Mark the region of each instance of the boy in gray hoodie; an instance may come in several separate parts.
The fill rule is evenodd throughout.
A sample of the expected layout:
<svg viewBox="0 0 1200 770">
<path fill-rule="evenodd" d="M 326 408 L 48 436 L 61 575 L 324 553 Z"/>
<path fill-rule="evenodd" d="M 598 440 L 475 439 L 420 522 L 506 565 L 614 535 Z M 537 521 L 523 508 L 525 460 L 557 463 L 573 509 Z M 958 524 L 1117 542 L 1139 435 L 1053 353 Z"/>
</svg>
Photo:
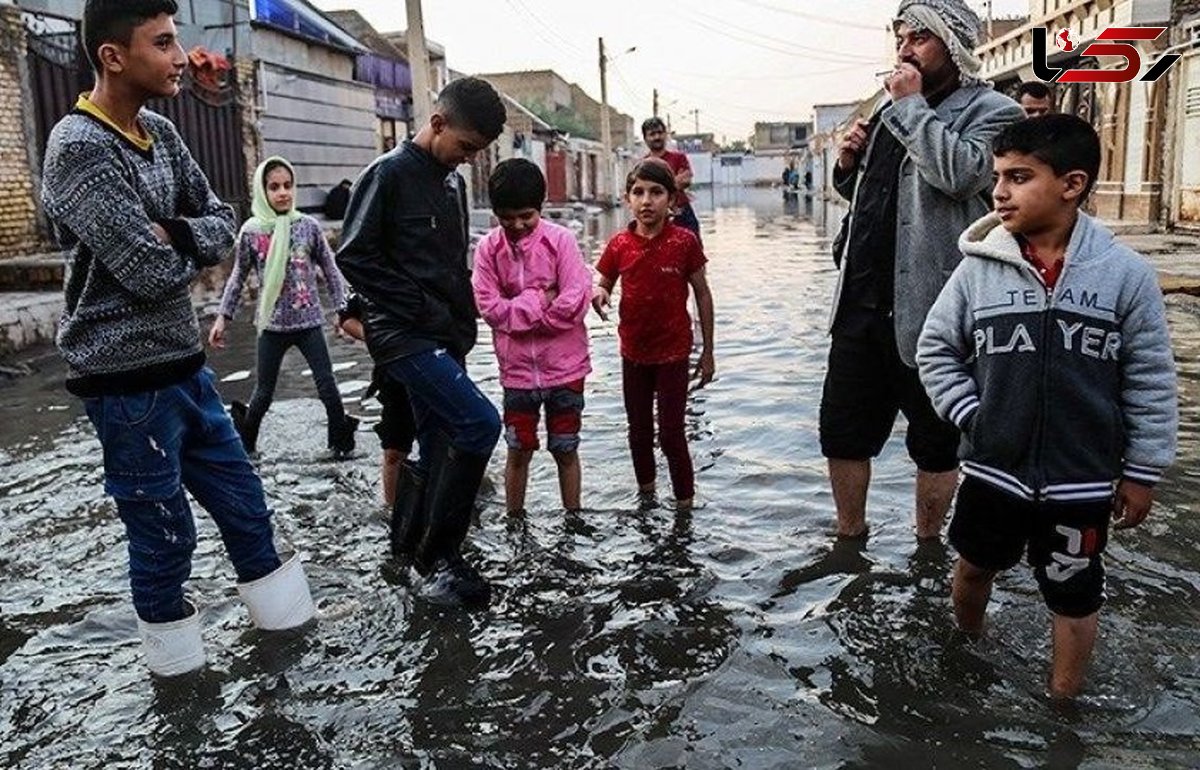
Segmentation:
<svg viewBox="0 0 1200 770">
<path fill-rule="evenodd" d="M 1154 485 L 1174 457 L 1177 425 L 1176 381 L 1162 297 L 1153 268 L 1079 208 L 1092 188 L 1100 163 L 1099 139 L 1090 124 L 1072 115 L 1047 115 L 1007 126 L 994 140 L 995 211 L 973 224 L 959 239 L 964 258 L 932 307 L 919 340 L 917 356 L 920 377 L 939 415 L 959 426 L 964 475 L 949 535 L 959 554 L 951 589 L 956 621 L 963 632 L 980 633 L 995 574 L 1016 565 L 1026 549 L 1040 589 L 1053 615 L 1052 697 L 1072 697 L 1079 692 L 1097 633 L 1098 611 L 1105 598 L 1102 557 L 1111 517 L 1116 530 L 1139 525 L 1150 511 Z"/>
</svg>

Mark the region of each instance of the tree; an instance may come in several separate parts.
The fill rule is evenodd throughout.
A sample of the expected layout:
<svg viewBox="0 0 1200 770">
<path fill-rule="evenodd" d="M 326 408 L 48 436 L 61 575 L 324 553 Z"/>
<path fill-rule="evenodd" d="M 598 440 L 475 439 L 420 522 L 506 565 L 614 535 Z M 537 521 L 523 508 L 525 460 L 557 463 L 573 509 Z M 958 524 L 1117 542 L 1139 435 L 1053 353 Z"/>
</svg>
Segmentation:
<svg viewBox="0 0 1200 770">
<path fill-rule="evenodd" d="M 579 114 L 572 110 L 558 110 L 552 109 L 538 101 L 532 101 L 523 105 L 539 118 L 558 130 L 573 136 L 593 140 L 598 138 Z"/>
</svg>

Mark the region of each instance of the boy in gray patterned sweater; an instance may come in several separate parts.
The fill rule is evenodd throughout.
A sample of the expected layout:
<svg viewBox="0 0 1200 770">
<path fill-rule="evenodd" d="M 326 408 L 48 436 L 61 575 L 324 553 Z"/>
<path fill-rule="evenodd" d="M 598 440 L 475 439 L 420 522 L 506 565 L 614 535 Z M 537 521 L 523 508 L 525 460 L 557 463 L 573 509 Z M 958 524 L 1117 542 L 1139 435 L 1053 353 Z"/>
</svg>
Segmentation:
<svg viewBox="0 0 1200 770">
<path fill-rule="evenodd" d="M 187 61 L 171 17 L 178 10 L 174 0 L 87 0 L 83 17 L 84 47 L 96 73 L 96 85 L 51 132 L 45 157 L 43 203 L 63 245 L 70 249 L 66 300 L 56 344 L 70 367 L 66 387 L 81 399 L 103 447 L 106 491 L 114 497 L 129 540 L 129 574 L 146 660 L 153 673 L 170 677 L 204 665 L 199 609 L 183 598 L 197 536 L 186 493 L 190 492 L 215 520 L 238 576 L 238 588 L 256 625 L 265 629 L 291 628 L 309 621 L 314 611 L 301 564 L 295 556 L 283 564 L 276 550 L 262 486 L 214 387 L 214 374 L 207 368 L 188 286 L 201 269 L 218 263 L 230 250 L 234 235 L 234 212 L 217 198 L 171 122 L 142 107 L 151 98 L 176 96 Z"/>
<path fill-rule="evenodd" d="M 994 577 L 1017 563 L 1026 550 L 1042 595 L 1053 615 L 1050 693 L 1057 698 L 1078 694 L 1097 634 L 1098 612 L 1105 598 L 1103 556 L 1111 519 L 1116 530 L 1139 525 L 1149 513 L 1155 484 L 1174 457 L 1177 425 L 1176 383 L 1162 295 L 1153 268 L 1079 208 L 1094 184 L 1100 163 L 1100 141 L 1090 124 L 1072 115 L 1049 115 L 1015 123 L 994 139 L 995 212 L 974 223 L 959 239 L 965 257 L 930 310 L 916 351 L 920 377 L 938 413 L 962 429 L 963 480 L 949 536 L 959 554 L 951 594 L 958 627 L 972 635 L 981 631 Z"/>
</svg>

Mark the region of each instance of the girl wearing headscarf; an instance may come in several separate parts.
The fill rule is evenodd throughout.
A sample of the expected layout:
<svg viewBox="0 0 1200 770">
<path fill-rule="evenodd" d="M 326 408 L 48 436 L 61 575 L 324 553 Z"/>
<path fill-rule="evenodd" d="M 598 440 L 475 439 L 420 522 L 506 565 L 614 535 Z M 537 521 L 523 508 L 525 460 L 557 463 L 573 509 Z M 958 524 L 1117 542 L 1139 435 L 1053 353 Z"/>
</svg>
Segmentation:
<svg viewBox="0 0 1200 770">
<path fill-rule="evenodd" d="M 236 246 L 236 260 L 225 287 L 218 315 L 209 334 L 209 345 L 223 349 L 227 322 L 235 316 L 246 275 L 252 271 L 258 274 L 260 287 L 255 321 L 258 332 L 257 349 L 257 383 L 248 404 L 233 402 L 230 410 L 248 454 L 255 452 L 260 423 L 271 404 L 284 354 L 292 347 L 298 348 L 308 363 L 328 418 L 328 446 L 336 458 L 348 456 L 355 448 L 354 435 L 359 421 L 345 414 L 323 333 L 324 315 L 317 288 L 317 271 L 323 272 L 336 308 L 342 310 L 346 302 L 345 283 L 318 222 L 295 209 L 295 174 L 291 163 L 280 157 L 270 157 L 256 168 L 253 186 L 252 217 L 241 227 Z"/>
</svg>

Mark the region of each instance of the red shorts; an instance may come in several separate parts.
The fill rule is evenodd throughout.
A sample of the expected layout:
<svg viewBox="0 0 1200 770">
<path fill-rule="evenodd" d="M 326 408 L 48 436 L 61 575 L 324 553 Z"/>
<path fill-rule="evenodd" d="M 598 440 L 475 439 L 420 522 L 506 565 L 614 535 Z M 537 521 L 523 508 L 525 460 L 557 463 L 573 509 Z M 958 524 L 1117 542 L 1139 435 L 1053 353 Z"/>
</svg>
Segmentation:
<svg viewBox="0 0 1200 770">
<path fill-rule="evenodd" d="M 530 451 L 539 448 L 537 429 L 543 404 L 545 409 L 548 436 L 547 449 L 554 454 L 574 452 L 578 448 L 582 414 L 584 406 L 584 380 L 577 381 L 545 389 L 504 389 L 504 416 L 506 442 L 510 449 Z"/>
</svg>

